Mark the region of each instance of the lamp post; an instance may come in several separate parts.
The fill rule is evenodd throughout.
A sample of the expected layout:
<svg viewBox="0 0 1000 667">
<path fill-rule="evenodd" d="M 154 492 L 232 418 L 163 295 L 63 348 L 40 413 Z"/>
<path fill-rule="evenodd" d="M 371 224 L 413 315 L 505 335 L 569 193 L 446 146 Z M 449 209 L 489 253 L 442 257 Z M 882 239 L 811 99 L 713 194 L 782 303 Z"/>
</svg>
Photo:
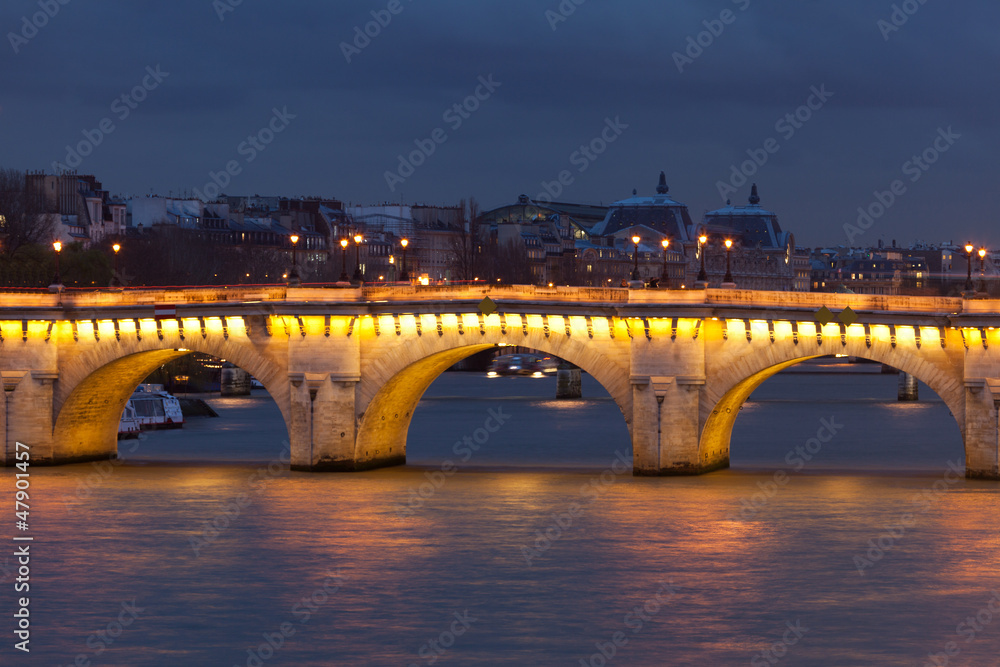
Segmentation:
<svg viewBox="0 0 1000 667">
<path fill-rule="evenodd" d="M 346 238 L 340 240 L 340 244 L 342 249 L 342 272 L 338 281 L 346 283 L 350 281 L 346 270 L 346 253 L 349 242 Z"/>
<path fill-rule="evenodd" d="M 965 245 L 965 249 L 967 253 L 967 257 L 968 261 L 967 266 L 968 271 L 967 274 L 967 280 L 965 288 L 966 292 L 972 292 L 974 288 L 971 275 L 971 271 L 973 252 L 974 248 L 973 244 L 970 243 Z"/>
<path fill-rule="evenodd" d="M 724 243 L 726 248 L 726 273 L 723 281 L 726 283 L 732 284 L 733 280 L 731 272 L 731 263 L 730 259 L 733 242 L 732 240 L 727 238 Z"/>
<path fill-rule="evenodd" d="M 668 268 L 668 251 L 670 240 L 666 238 L 661 241 L 661 245 L 663 248 L 663 259 L 664 257 L 663 269 L 661 279 L 661 286 L 668 289 L 670 286 Z"/>
<path fill-rule="evenodd" d="M 409 274 L 407 268 L 406 259 L 406 255 L 407 247 L 409 242 L 407 238 L 403 238 L 400 242 L 402 249 L 402 270 L 400 276 L 400 281 L 409 281 L 410 279 Z"/>
<path fill-rule="evenodd" d="M 988 251 L 983 247 L 978 250 L 978 254 L 980 259 L 980 272 L 981 274 L 980 291 L 985 292 L 987 291 L 986 287 L 985 278 L 985 257 Z"/>
<path fill-rule="evenodd" d="M 114 260 L 112 281 L 111 282 L 112 286 L 116 286 L 121 284 L 119 276 L 119 252 L 122 246 L 118 243 L 114 243 L 112 247 L 114 254 Z"/>
<path fill-rule="evenodd" d="M 354 280 L 359 282 L 363 281 L 363 277 L 360 265 L 360 247 L 364 237 L 360 234 L 356 234 L 353 238 L 356 245 L 356 268 L 353 277 Z"/>
<path fill-rule="evenodd" d="M 640 280 L 640 277 L 638 267 L 638 249 L 639 243 L 641 239 L 638 235 L 634 235 L 631 239 L 634 245 L 634 266 L 633 270 L 631 274 L 631 280 L 635 281 Z"/>
<path fill-rule="evenodd" d="M 301 284 L 300 277 L 297 268 L 297 244 L 299 240 L 299 236 L 293 233 L 290 237 L 290 241 L 292 245 L 292 266 L 288 276 L 288 285 L 297 286 Z"/>
<path fill-rule="evenodd" d="M 53 282 L 49 287 L 49 290 L 53 292 L 60 292 L 63 288 L 60 273 L 60 255 L 62 248 L 62 243 L 58 240 L 53 242 L 53 248 L 55 252 L 55 274 Z"/>
<path fill-rule="evenodd" d="M 705 268 L 704 247 L 707 241 L 707 235 L 702 234 L 698 238 L 698 247 L 700 258 L 700 270 L 697 279 L 698 282 L 707 283 L 707 276 Z"/>
</svg>

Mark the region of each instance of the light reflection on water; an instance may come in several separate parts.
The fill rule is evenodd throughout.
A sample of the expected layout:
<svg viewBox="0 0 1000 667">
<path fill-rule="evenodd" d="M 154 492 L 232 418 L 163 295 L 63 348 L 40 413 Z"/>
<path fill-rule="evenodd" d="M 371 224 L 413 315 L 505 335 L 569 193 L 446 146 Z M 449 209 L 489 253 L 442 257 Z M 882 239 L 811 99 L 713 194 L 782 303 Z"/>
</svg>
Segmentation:
<svg viewBox="0 0 1000 667">
<path fill-rule="evenodd" d="M 894 377 L 778 376 L 763 385 L 736 423 L 732 470 L 688 478 L 615 477 L 528 567 L 523 554 L 555 521 L 620 454 L 630 455 L 625 425 L 616 405 L 585 376 L 585 400 L 553 402 L 554 380 L 501 383 L 449 373 L 433 386 L 415 416 L 407 447 L 414 466 L 347 475 L 284 473 L 260 486 L 248 480 L 258 463 L 278 458 L 288 435 L 270 399 L 211 399 L 223 419 L 191 419 L 182 431 L 156 433 L 84 498 L 75 495 L 79 483 L 95 471 L 89 464 L 37 471 L 33 590 L 33 664 L 69 664 L 78 652 L 95 659 L 86 639 L 117 616 L 122 601 L 133 599 L 146 610 L 94 664 L 165 665 L 246 665 L 247 649 L 289 622 L 296 632 L 265 665 L 428 664 L 416 651 L 448 629 L 456 611 L 478 619 L 435 664 L 580 664 L 620 630 L 629 640 L 614 658 L 618 665 L 745 665 L 797 620 L 810 629 L 782 662 L 791 665 L 914 665 L 952 640 L 961 641 L 961 664 L 989 664 L 1000 648 L 1000 617 L 968 643 L 956 634 L 956 625 L 983 607 L 1000 581 L 997 484 L 961 480 L 948 488 L 862 577 L 852 559 L 906 512 L 914 512 L 913 496 L 943 478 L 949 460 L 962 456 L 958 429 L 942 403 L 897 404 Z M 442 461 L 498 407 L 512 418 L 408 517 L 398 511 Z M 745 522 L 730 518 L 786 465 L 785 454 L 815 434 L 821 419 L 834 415 L 845 427 Z M 189 540 L 243 492 L 250 502 L 196 557 Z M 678 595 L 634 632 L 625 616 L 672 580 Z M 342 577 L 339 587 L 303 622 L 301 601 L 321 590 L 332 571 Z"/>
</svg>

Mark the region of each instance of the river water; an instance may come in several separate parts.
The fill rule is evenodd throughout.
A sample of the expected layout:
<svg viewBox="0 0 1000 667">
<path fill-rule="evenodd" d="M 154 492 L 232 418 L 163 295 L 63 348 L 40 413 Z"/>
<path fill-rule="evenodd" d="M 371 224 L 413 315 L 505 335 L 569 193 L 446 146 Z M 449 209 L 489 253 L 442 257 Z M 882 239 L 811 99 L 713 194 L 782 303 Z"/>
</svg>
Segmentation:
<svg viewBox="0 0 1000 667">
<path fill-rule="evenodd" d="M 584 376 L 584 400 L 554 401 L 554 381 L 446 373 L 431 388 L 415 413 L 408 444 L 409 466 L 355 474 L 290 473 L 279 465 L 288 435 L 270 397 L 209 399 L 221 418 L 191 418 L 184 429 L 120 443 L 124 463 L 32 470 L 32 651 L 15 664 L 207 665 L 902 665 L 945 664 L 1000 665 L 1000 620 L 988 607 L 1000 584 L 1000 484 L 959 479 L 949 466 L 963 464 L 960 433 L 946 406 L 923 385 L 920 403 L 896 402 L 896 376 L 875 374 L 781 374 L 765 383 L 746 405 L 733 433 L 732 469 L 688 478 L 634 478 L 623 472 L 632 455 L 622 415 L 600 386 Z M 2 664 L 14 664 L 9 613 Z M 13 609 L 12 576 L 3 572 L 6 609 Z"/>
</svg>

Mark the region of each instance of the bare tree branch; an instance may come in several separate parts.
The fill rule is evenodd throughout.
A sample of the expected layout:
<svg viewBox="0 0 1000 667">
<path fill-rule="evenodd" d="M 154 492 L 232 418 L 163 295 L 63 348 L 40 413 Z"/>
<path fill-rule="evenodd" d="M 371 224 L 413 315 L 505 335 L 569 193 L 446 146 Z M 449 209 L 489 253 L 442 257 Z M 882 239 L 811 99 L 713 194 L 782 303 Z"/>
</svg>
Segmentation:
<svg viewBox="0 0 1000 667">
<path fill-rule="evenodd" d="M 25 173 L 14 169 L 0 169 L 0 233 L 3 237 L 3 250 L 9 257 L 22 247 L 37 244 L 48 243 L 52 238 L 54 226 L 54 216 L 46 215 L 42 193 L 28 193 Z"/>
</svg>

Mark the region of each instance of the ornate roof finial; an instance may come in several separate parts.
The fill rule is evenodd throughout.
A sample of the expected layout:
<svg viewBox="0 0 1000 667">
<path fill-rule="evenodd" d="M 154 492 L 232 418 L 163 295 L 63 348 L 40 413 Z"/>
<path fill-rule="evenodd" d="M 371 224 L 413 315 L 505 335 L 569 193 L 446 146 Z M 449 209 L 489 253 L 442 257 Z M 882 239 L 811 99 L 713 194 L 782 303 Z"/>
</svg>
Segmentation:
<svg viewBox="0 0 1000 667">
<path fill-rule="evenodd" d="M 637 196 L 637 190 L 635 187 L 633 190 L 633 196 Z"/>
<path fill-rule="evenodd" d="M 749 203 L 754 206 L 759 204 L 760 200 L 756 183 L 753 183 L 752 188 L 751 195 L 749 199 Z"/>
<path fill-rule="evenodd" d="M 727 206 L 731 206 L 731 200 L 727 198 L 726 203 Z"/>
<path fill-rule="evenodd" d="M 669 189 L 667 185 L 666 180 L 665 174 L 662 170 L 659 177 L 659 182 L 656 190 L 657 194 L 664 195 L 668 193 Z"/>
</svg>

